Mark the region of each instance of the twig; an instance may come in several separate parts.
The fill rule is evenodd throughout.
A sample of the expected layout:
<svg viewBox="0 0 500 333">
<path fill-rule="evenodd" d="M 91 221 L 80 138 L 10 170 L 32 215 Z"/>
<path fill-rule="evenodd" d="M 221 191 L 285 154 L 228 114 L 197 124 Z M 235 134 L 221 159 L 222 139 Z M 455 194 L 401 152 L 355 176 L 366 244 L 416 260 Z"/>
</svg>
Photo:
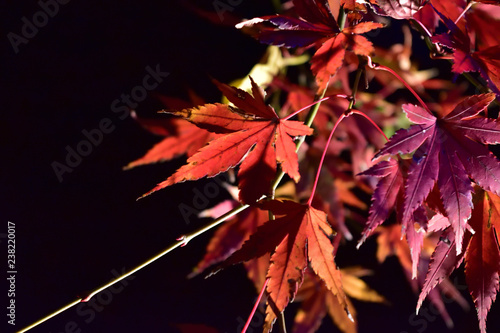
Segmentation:
<svg viewBox="0 0 500 333">
<path fill-rule="evenodd" d="M 216 226 L 230 218 L 249 207 L 249 205 L 241 205 L 218 218 L 208 225 L 192 233 L 183 236 L 177 239 L 177 242 L 173 244 L 155 256 L 124 274 L 120 276 L 108 283 L 94 290 L 86 297 L 78 299 L 55 311 L 44 317 L 32 324 L 18 331 L 18 333 L 25 332 L 39 325 L 65 311 L 81 302 L 87 302 L 94 296 L 100 292 L 128 277 L 162 257 L 177 248 L 185 246 L 190 241 L 200 235 Z"/>
</svg>

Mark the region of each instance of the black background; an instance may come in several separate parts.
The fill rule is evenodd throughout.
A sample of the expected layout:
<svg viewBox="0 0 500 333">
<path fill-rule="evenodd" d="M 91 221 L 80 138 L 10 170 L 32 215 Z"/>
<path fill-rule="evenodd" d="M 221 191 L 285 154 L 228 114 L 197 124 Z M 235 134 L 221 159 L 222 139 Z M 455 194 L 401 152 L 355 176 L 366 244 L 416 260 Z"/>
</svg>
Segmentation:
<svg viewBox="0 0 500 333">
<path fill-rule="evenodd" d="M 2 149 L 0 219 L 1 248 L 5 256 L 0 267 L 5 268 L 7 221 L 16 223 L 16 330 L 20 329 L 113 278 L 112 272 L 132 268 L 167 247 L 180 235 L 195 230 L 209 221 L 192 219 L 187 224 L 177 208 L 180 203 L 192 205 L 194 189 L 203 189 L 207 181 L 177 185 L 136 202 L 136 198 L 164 179 L 183 163 L 182 158 L 173 162 L 123 171 L 122 167 L 142 154 L 160 139 L 143 130 L 130 116 L 122 120 L 111 108 L 111 103 L 142 83 L 148 66 L 170 73 L 154 92 L 186 99 L 186 87 L 190 87 L 209 102 L 219 101 L 220 95 L 210 82 L 209 75 L 226 82 L 245 75 L 264 52 L 265 47 L 229 27 L 217 26 L 196 15 L 175 1 L 72 1 L 59 7 L 59 12 L 15 53 L 7 37 L 9 31 L 21 35 L 22 16 L 30 21 L 41 8 L 37 2 L 8 2 L 1 5 L 3 46 L 1 66 L 3 105 L 0 133 Z M 237 332 L 251 310 L 256 294 L 242 267 L 234 267 L 209 279 L 199 277 L 189 280 L 185 277 L 202 257 L 211 231 L 137 273 L 123 290 L 95 298 L 106 304 L 97 312 L 83 306 L 81 315 L 72 308 L 32 330 L 36 332 L 62 332 L 73 325 L 76 332 L 178 332 L 178 325 L 187 323 L 205 325 L 189 329 L 193 332 L 205 332 L 209 326 L 220 332 Z M 376 289 L 387 297 L 392 305 L 375 305 L 356 302 L 360 332 L 440 332 L 446 329 L 442 320 L 435 316 L 410 319 L 417 301 L 394 258 L 373 267 L 377 275 L 366 280 Z M 81 163 L 59 181 L 51 166 L 54 161 L 64 163 L 67 154 L 66 146 L 74 148 L 85 138 L 81 131 L 96 129 L 103 118 L 110 118 L 114 127 Z M 269 1 L 233 0 L 233 13 L 247 18 L 274 13 Z M 475 310 L 464 313 L 456 304 L 447 304 L 456 326 L 454 332 L 478 332 Z M 152 117 L 162 106 L 152 95 L 137 106 L 137 113 Z M 6 325 L 7 285 L 4 280 L 0 294 L 4 332 L 13 332 L 12 326 Z M 498 332 L 498 306 L 494 306 L 489 318 L 491 332 Z M 358 252 L 367 261 L 373 258 L 373 241 Z M 213 1 L 198 1 L 203 8 L 213 10 Z M 321 331 L 337 331 L 327 319 Z M 459 284 L 464 284 L 463 275 L 453 276 Z M 390 38 L 395 41 L 402 35 L 393 33 Z M 261 331 L 255 324 L 248 332 Z M 258 313 L 255 321 L 260 322 L 263 316 Z"/>
</svg>

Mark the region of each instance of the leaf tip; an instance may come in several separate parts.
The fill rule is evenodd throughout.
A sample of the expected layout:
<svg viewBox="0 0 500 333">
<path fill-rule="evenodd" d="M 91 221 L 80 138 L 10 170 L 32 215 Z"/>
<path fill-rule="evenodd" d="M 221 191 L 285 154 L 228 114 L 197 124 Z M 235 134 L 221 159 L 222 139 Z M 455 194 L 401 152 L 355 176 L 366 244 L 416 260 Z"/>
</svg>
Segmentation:
<svg viewBox="0 0 500 333">
<path fill-rule="evenodd" d="M 359 250 L 359 249 L 364 243 L 371 234 L 373 230 L 372 228 L 367 228 L 367 229 L 363 231 L 362 236 L 362 238 L 361 238 L 356 246 L 357 249 Z"/>
<path fill-rule="evenodd" d="M 347 315 L 350 321 L 354 323 L 355 322 L 353 317 L 352 315 L 346 307 L 346 309 Z"/>
<path fill-rule="evenodd" d="M 468 224 L 466 224 L 467 231 L 468 229 L 470 233 L 471 231 L 472 236 L 473 235 L 476 233 L 474 229 Z"/>
<path fill-rule="evenodd" d="M 235 28 L 240 29 L 247 26 L 252 25 L 259 23 L 264 22 L 264 20 L 258 17 L 252 19 L 243 21 L 235 25 Z"/>
<path fill-rule="evenodd" d="M 142 199 L 148 195 L 150 194 L 147 193 L 140 196 L 141 197 L 136 198 L 136 202 Z"/>
<path fill-rule="evenodd" d="M 136 199 L 136 201 L 138 201 L 148 196 L 157 190 L 153 189 L 145 193 Z"/>
</svg>

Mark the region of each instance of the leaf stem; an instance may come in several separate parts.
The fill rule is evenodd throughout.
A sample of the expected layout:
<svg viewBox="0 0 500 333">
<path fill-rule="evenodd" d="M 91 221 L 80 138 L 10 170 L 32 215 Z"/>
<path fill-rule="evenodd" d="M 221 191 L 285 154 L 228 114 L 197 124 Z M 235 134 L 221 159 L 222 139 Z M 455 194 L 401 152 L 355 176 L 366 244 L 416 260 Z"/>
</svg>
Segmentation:
<svg viewBox="0 0 500 333">
<path fill-rule="evenodd" d="M 266 289 L 267 285 L 269 281 L 269 279 L 268 277 L 265 281 L 257 299 L 244 327 L 243 328 L 241 332 L 241 333 L 245 333 L 248 328 L 255 313 L 261 300 L 264 293 Z"/>
<path fill-rule="evenodd" d="M 474 1 L 470 1 L 459 16 L 457 18 L 454 23 L 456 25 L 465 14 L 475 3 Z"/>
<path fill-rule="evenodd" d="M 329 98 L 333 96 L 329 96 L 325 97 L 315 101 L 312 103 L 294 112 L 282 119 L 284 120 L 288 120 L 304 110 L 310 108 L 310 107 L 329 99 Z"/>
<path fill-rule="evenodd" d="M 347 16 L 345 10 L 343 4 L 340 8 L 338 19 L 338 25 L 340 30 L 342 31 L 344 28 L 346 21 Z"/>
<path fill-rule="evenodd" d="M 296 111 L 284 118 L 282 119 L 284 120 L 288 120 L 299 113 L 308 108 L 331 98 L 333 97 L 346 98 L 347 100 L 348 96 L 347 95 L 341 94 L 334 94 L 336 95 L 331 95 L 320 99 Z"/>
<path fill-rule="evenodd" d="M 330 133 L 329 137 L 326 143 L 325 148 L 323 151 L 321 159 L 318 168 L 313 186 L 310 197 L 307 204 L 311 206 L 317 186 L 322 166 L 326 155 L 327 149 L 330 143 L 334 133 L 336 129 L 342 120 L 346 117 L 346 113 L 344 112 L 337 120 L 333 128 Z"/>
<path fill-rule="evenodd" d="M 327 141 L 324 149 L 322 155 L 318 168 L 313 186 L 310 197 L 308 201 L 308 205 L 311 206 L 320 176 L 322 165 L 323 165 L 327 150 L 333 137 L 334 132 L 342 120 L 347 117 L 353 113 L 352 107 L 353 108 L 356 102 L 356 98 L 355 97 L 357 93 L 360 80 L 363 70 L 364 69 L 360 66 L 357 71 L 352 90 L 350 101 L 348 108 L 337 120 L 331 132 Z"/>
<path fill-rule="evenodd" d="M 306 126 L 307 126 L 311 127 L 314 119 L 318 111 L 321 104 L 322 103 L 316 103 L 307 116 L 304 122 Z M 318 100 L 323 99 L 326 93 L 326 90 L 328 89 L 325 88 L 320 96 L 318 96 Z M 301 146 L 299 145 L 298 145 L 297 149 Z M 305 138 L 305 136 L 302 137 Z"/>
<path fill-rule="evenodd" d="M 489 89 L 487 88 L 482 84 L 468 72 L 463 72 L 462 75 L 471 83 L 482 93 L 486 93 L 489 92 Z"/>
<path fill-rule="evenodd" d="M 120 276 L 108 283 L 94 290 L 88 296 L 76 300 L 55 311 L 32 324 L 18 331 L 18 333 L 25 332 L 37 326 L 63 312 L 81 302 L 88 302 L 92 297 L 111 286 L 130 276 L 145 267 L 172 251 L 177 248 L 185 246 L 188 242 L 230 218 L 249 207 L 249 205 L 241 205 L 226 213 L 221 216 L 208 225 L 191 233 L 178 238 L 176 243 L 173 244 L 158 254 L 124 274 Z"/>
<path fill-rule="evenodd" d="M 363 113 L 357 110 L 352 110 L 351 112 L 354 114 L 360 115 L 361 116 L 368 120 L 382 135 L 386 140 L 387 141 L 389 141 L 388 137 L 386 135 L 383 131 L 370 117 Z"/>
<path fill-rule="evenodd" d="M 427 37 L 431 38 L 432 36 L 432 35 L 425 25 L 417 19 L 414 18 L 410 21 L 417 25 L 419 30 L 423 31 Z"/>
<path fill-rule="evenodd" d="M 362 70 L 361 68 L 357 70 L 352 92 L 350 102 L 348 107 L 348 111 L 352 110 L 356 102 L 356 96 L 360 80 L 362 72 Z"/>
<path fill-rule="evenodd" d="M 378 70 L 386 71 L 390 73 L 394 76 L 412 93 L 422 106 L 427 112 L 432 115 L 432 113 L 427 105 L 414 90 L 406 81 L 393 70 L 391 68 L 378 64 L 372 63 L 371 58 L 367 56 L 368 62 L 368 66 L 373 69 Z"/>
</svg>

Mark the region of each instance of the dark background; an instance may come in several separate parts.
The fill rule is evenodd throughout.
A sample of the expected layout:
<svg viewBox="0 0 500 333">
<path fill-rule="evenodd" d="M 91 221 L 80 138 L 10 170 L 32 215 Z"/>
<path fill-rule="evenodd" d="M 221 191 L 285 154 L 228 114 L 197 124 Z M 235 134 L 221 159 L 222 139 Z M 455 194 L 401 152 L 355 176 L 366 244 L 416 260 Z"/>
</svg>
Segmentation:
<svg viewBox="0 0 500 333">
<path fill-rule="evenodd" d="M 111 108 L 111 103 L 142 83 L 147 66 L 171 73 L 154 92 L 187 99 L 186 88 L 190 87 L 209 102 L 219 101 L 220 95 L 210 82 L 209 75 L 226 82 L 245 75 L 262 55 L 265 47 L 227 26 L 228 15 L 216 26 L 174 1 L 74 1 L 59 6 L 59 12 L 15 53 L 7 37 L 9 31 L 21 35 L 24 16 L 30 21 L 41 8 L 37 1 L 7 2 L 1 5 L 3 46 L 1 66 L 3 102 L 0 129 L 2 156 L 1 170 L 0 233 L 3 270 L 6 262 L 7 220 L 16 224 L 16 331 L 114 278 L 112 272 L 132 268 L 170 245 L 178 236 L 195 230 L 209 221 L 192 219 L 187 224 L 177 208 L 181 202 L 192 206 L 194 189 L 203 189 L 206 181 L 176 185 L 137 202 L 136 198 L 165 178 L 184 162 L 182 158 L 169 163 L 122 171 L 123 166 L 144 154 L 159 138 L 147 133 L 130 117 L 122 119 Z M 220 332 L 238 332 L 252 308 L 256 294 L 242 267 L 231 268 L 209 279 L 186 277 L 203 255 L 211 231 L 191 242 L 187 247 L 176 250 L 136 274 L 122 290 L 96 297 L 96 309 L 84 306 L 79 314 L 74 307 L 38 327 L 31 332 L 178 332 L 179 324 L 196 324 L 208 326 L 184 327 L 185 332 L 205 332 L 210 327 Z M 442 320 L 437 316 L 411 318 L 417 301 L 394 258 L 381 265 L 371 264 L 377 275 L 366 280 L 389 299 L 392 305 L 375 305 L 356 302 L 360 332 L 441 332 L 446 329 Z M 51 166 L 54 161 L 64 163 L 67 153 L 66 146 L 74 148 L 85 138 L 81 131 L 96 129 L 103 118 L 110 118 L 114 127 L 81 163 L 59 181 Z M 274 13 L 269 1 L 232 0 L 233 14 L 248 18 Z M 478 332 L 477 321 L 473 308 L 466 314 L 455 304 L 447 304 L 456 326 L 455 332 Z M 152 116 L 163 107 L 152 95 L 137 106 L 139 115 Z M 359 251 L 359 261 L 373 262 L 373 240 Z M 489 314 L 490 332 L 498 332 L 498 306 Z M 0 307 L 7 314 L 7 285 L 3 278 Z M 248 332 L 259 332 L 263 316 L 257 313 L 255 323 Z M 0 317 L 7 333 L 14 331 L 3 312 Z M 214 1 L 198 1 L 200 7 L 214 11 Z M 337 331 L 328 318 L 321 331 Z M 397 40 L 402 36 L 394 33 L 378 38 Z M 459 284 L 464 284 L 462 274 L 453 276 Z"/>
</svg>

